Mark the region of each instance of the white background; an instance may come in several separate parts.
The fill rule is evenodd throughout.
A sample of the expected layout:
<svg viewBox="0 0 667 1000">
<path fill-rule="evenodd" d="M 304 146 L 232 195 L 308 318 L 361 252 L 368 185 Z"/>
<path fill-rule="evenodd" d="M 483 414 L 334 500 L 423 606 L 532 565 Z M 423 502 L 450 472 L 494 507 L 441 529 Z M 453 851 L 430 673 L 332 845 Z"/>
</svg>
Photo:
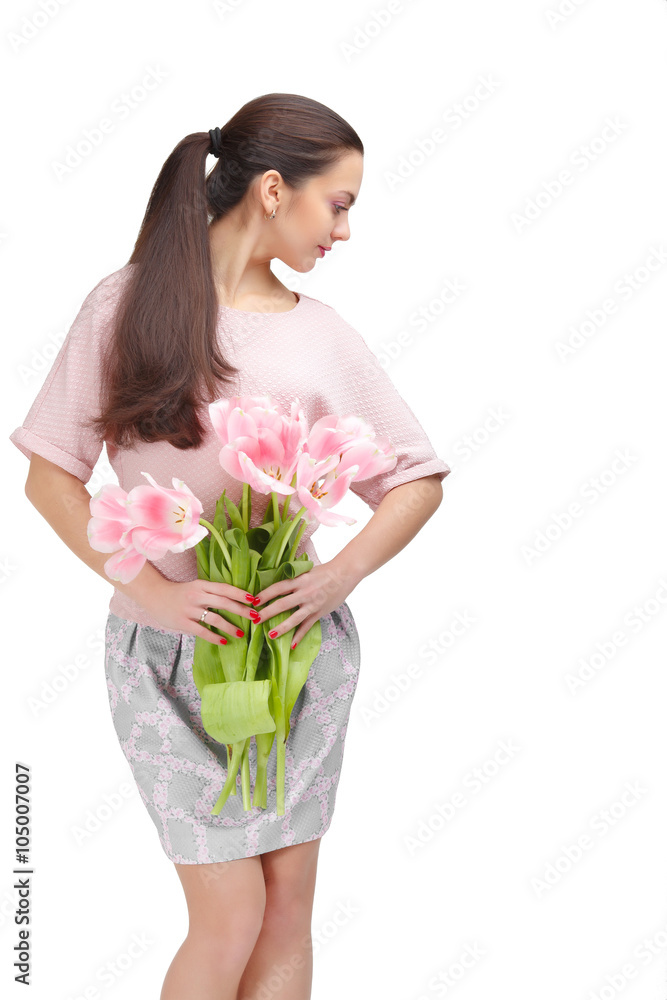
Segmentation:
<svg viewBox="0 0 667 1000">
<path fill-rule="evenodd" d="M 1 259 L 4 357 L 2 598 L 5 613 L 0 918 L 2 979 L 14 975 L 13 777 L 15 760 L 31 765 L 34 873 L 32 898 L 33 998 L 118 997 L 154 998 L 188 927 L 184 895 L 137 792 L 113 730 L 105 687 L 102 639 L 111 587 L 73 555 L 23 495 L 28 463 L 7 437 L 21 423 L 82 300 L 100 279 L 127 263 L 155 176 L 184 135 L 223 124 L 246 100 L 271 91 L 298 92 L 330 105 L 358 131 L 366 148 L 361 196 L 350 214 L 351 237 L 305 276 L 274 263 L 288 286 L 329 303 L 364 335 L 451 469 L 439 510 L 406 549 L 358 586 L 348 598 L 361 634 L 362 662 L 332 826 L 321 843 L 314 916 L 314 999 L 379 996 L 389 1000 L 507 996 L 546 1000 L 665 1000 L 666 988 L 665 738 L 667 558 L 665 520 L 665 121 L 667 5 L 664 0 L 556 0 L 270 3 L 44 2 L 4 5 Z M 371 514 L 353 494 L 340 507 L 359 519 L 353 528 L 317 529 L 319 557 L 331 558 Z M 110 989 L 100 984 L 97 970 L 124 957 L 135 933 L 151 942 Z M 105 116 L 114 130 L 59 179 L 56 168 Z M 103 822 L 81 843 L 74 836 L 99 809 Z M 113 474 L 102 463 L 88 486 L 92 493 Z M 464 289 L 451 305 L 441 301 L 449 280 Z M 422 308 L 430 319 L 424 331 L 413 325 Z M 34 708 L 57 682 L 52 702 Z M 141 90 L 151 70 L 162 80 Z M 574 691 L 566 679 L 587 676 Z"/>
</svg>

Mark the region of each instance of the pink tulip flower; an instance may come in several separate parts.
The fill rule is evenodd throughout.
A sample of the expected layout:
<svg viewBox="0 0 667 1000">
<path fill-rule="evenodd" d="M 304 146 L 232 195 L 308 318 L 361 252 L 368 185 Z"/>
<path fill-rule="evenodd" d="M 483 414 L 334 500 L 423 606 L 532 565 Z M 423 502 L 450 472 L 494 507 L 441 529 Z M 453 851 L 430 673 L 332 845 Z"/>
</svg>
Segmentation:
<svg viewBox="0 0 667 1000">
<path fill-rule="evenodd" d="M 131 546 L 123 548 L 110 557 L 104 564 L 105 573 L 112 579 L 124 583 L 129 583 L 136 577 L 146 563 L 146 557 Z"/>
<path fill-rule="evenodd" d="M 123 544 L 123 536 L 132 523 L 126 512 L 127 492 L 115 484 L 106 484 L 90 499 L 89 506 L 92 516 L 88 523 L 87 530 L 88 539 L 92 547 L 99 551 L 106 552 L 116 552 Z"/>
<path fill-rule="evenodd" d="M 108 578 L 126 583 L 134 579 L 145 563 L 146 558 L 135 550 L 128 539 L 128 532 L 132 525 L 126 510 L 127 493 L 115 484 L 105 484 L 90 500 L 89 506 L 92 516 L 87 525 L 87 535 L 91 547 L 98 551 L 116 553 L 103 564 Z"/>
<path fill-rule="evenodd" d="M 264 494 L 275 492 L 286 496 L 295 493 L 291 483 L 308 431 L 305 415 L 297 400 L 292 401 L 290 415 L 283 414 L 269 396 L 259 397 L 246 396 L 217 400 L 209 404 L 209 413 L 214 428 L 222 443 L 219 459 L 222 468 L 236 480 L 249 484 L 252 489 Z"/>
<path fill-rule="evenodd" d="M 352 466 L 339 474 L 339 455 L 330 456 L 320 461 L 315 460 L 308 452 L 304 452 L 298 460 L 297 469 L 296 492 L 300 504 L 306 508 L 306 512 L 302 515 L 307 524 L 315 520 L 323 524 L 332 526 L 344 523 L 349 525 L 356 523 L 356 519 L 330 511 L 329 508 L 339 503 L 349 488 L 350 483 L 354 478 L 358 467 Z M 318 482 L 324 477 L 323 482 Z"/>
<path fill-rule="evenodd" d="M 88 539 L 92 547 L 99 551 L 116 553 L 105 563 L 105 571 L 110 578 L 127 584 L 140 572 L 147 559 L 161 559 L 168 551 L 181 552 L 197 544 L 209 530 L 198 522 L 203 512 L 203 505 L 181 479 L 172 478 L 173 489 L 164 488 L 157 483 L 149 473 L 142 472 L 151 485 L 137 486 L 127 493 L 115 484 L 106 484 L 90 501 L 92 517 L 88 523 Z"/>
<path fill-rule="evenodd" d="M 146 472 L 141 473 L 149 480 L 150 486 L 140 485 L 129 491 L 126 503 L 126 509 L 133 526 L 127 532 L 131 537 L 132 546 L 150 559 L 163 557 L 167 551 L 182 552 L 195 545 L 208 533 L 208 528 L 198 523 L 203 514 L 203 505 L 182 480 L 172 477 L 173 489 L 162 487 Z"/>
<path fill-rule="evenodd" d="M 358 469 L 353 478 L 354 481 L 361 481 L 391 470 L 397 466 L 397 457 L 388 438 L 374 436 L 373 440 L 367 437 L 357 439 L 351 442 L 341 456 L 339 464 L 339 474 L 354 466 Z"/>
<path fill-rule="evenodd" d="M 355 464 L 360 467 L 353 480 L 360 481 L 393 469 L 397 463 L 397 458 L 387 437 L 377 435 L 370 424 L 358 415 L 339 416 L 335 414 L 329 414 L 320 418 L 312 425 L 306 444 L 309 454 L 320 459 L 329 454 L 339 453 L 340 459 L 340 473 Z"/>
</svg>

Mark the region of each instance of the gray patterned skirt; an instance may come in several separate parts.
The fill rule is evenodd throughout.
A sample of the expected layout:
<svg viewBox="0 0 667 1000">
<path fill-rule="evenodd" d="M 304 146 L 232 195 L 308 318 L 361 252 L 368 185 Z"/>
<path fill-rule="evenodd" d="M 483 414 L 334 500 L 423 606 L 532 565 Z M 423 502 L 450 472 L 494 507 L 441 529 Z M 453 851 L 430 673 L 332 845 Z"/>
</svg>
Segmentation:
<svg viewBox="0 0 667 1000">
<path fill-rule="evenodd" d="M 276 742 L 272 748 L 267 770 L 267 807 L 243 810 L 241 774 L 237 773 L 237 792 L 229 796 L 219 815 L 210 815 L 227 776 L 227 750 L 202 728 L 200 696 L 192 676 L 195 636 L 129 621 L 109 612 L 106 625 L 105 672 L 113 725 L 143 801 L 156 828 L 163 849 L 172 862 L 187 864 L 213 863 L 248 857 L 321 837 L 330 827 L 342 764 L 347 726 L 360 669 L 360 642 L 356 624 L 347 602 L 320 619 L 323 642 L 293 709 L 285 756 L 285 813 L 279 817 L 276 808 Z M 248 746 L 252 789 L 256 778 L 256 744 L 253 738 Z"/>
</svg>

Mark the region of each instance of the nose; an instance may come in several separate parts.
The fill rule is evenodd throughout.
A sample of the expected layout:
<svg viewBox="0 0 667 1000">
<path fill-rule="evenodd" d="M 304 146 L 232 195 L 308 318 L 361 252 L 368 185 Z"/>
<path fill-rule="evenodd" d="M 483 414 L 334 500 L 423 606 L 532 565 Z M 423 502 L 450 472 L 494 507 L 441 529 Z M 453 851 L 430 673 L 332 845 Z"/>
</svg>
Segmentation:
<svg viewBox="0 0 667 1000">
<path fill-rule="evenodd" d="M 347 241 L 350 237 L 350 232 L 349 223 L 347 218 L 338 220 L 331 234 L 331 239 L 332 243 L 337 240 Z"/>
</svg>

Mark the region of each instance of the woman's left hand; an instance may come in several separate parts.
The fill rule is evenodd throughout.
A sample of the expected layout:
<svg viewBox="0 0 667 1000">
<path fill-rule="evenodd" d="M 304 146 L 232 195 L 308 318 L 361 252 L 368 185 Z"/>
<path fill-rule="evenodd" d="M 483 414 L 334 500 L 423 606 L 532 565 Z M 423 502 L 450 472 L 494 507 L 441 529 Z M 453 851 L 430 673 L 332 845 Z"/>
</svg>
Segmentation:
<svg viewBox="0 0 667 1000">
<path fill-rule="evenodd" d="M 256 595 L 260 600 L 255 606 L 260 617 L 254 621 L 267 621 L 281 612 L 295 609 L 291 615 L 275 627 L 275 636 L 271 633 L 270 638 L 276 638 L 296 627 L 292 640 L 292 649 L 299 642 L 318 619 L 340 606 L 359 581 L 349 574 L 343 574 L 333 560 L 326 563 L 314 565 L 311 569 L 292 580 L 283 580 L 270 585 Z"/>
</svg>

